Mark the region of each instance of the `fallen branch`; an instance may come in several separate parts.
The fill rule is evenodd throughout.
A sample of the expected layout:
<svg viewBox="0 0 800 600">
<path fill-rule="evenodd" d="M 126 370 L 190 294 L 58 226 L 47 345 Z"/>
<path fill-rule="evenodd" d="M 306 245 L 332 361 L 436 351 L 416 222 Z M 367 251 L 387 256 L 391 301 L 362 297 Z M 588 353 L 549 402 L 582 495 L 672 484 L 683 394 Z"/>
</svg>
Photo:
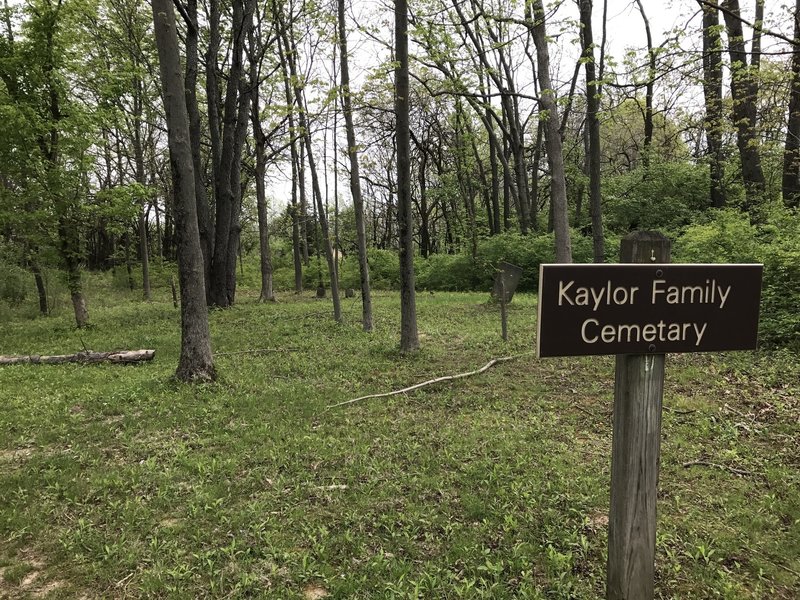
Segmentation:
<svg viewBox="0 0 800 600">
<path fill-rule="evenodd" d="M 663 406 L 664 410 L 672 413 L 678 415 L 686 415 L 693 414 L 699 411 L 695 409 L 689 409 L 687 410 L 677 409 L 667 406 Z"/>
<path fill-rule="evenodd" d="M 733 474 L 741 476 L 751 476 L 757 474 L 750 471 L 735 468 L 711 462 L 698 460 L 696 461 L 690 461 L 683 464 L 684 469 L 693 466 L 705 466 L 727 471 Z"/>
<path fill-rule="evenodd" d="M 497 364 L 514 360 L 529 353 L 518 355 L 493 359 L 479 369 L 474 371 L 436 378 L 404 388 L 384 393 L 374 394 L 364 396 L 327 406 L 325 410 L 339 407 L 368 399 L 387 397 L 411 392 L 430 385 L 463 378 L 483 373 Z"/>
<path fill-rule="evenodd" d="M 576 404 L 573 404 L 572 407 L 581 412 L 593 418 L 603 421 L 610 419 L 613 413 L 609 412 L 605 414 L 597 414 Z"/>
<path fill-rule="evenodd" d="M 243 354 L 258 354 L 274 352 L 283 352 L 296 351 L 296 348 L 259 348 L 257 349 L 253 349 L 237 351 L 221 352 L 215 352 L 214 356 L 238 355 Z"/>
<path fill-rule="evenodd" d="M 90 364 L 104 362 L 108 362 L 124 364 L 148 361 L 153 359 L 156 350 L 135 350 L 127 351 L 95 352 L 86 350 L 75 354 L 46 356 L 38 355 L 16 356 L 0 356 L 0 365 L 27 364 L 50 364 L 77 363 Z"/>
</svg>

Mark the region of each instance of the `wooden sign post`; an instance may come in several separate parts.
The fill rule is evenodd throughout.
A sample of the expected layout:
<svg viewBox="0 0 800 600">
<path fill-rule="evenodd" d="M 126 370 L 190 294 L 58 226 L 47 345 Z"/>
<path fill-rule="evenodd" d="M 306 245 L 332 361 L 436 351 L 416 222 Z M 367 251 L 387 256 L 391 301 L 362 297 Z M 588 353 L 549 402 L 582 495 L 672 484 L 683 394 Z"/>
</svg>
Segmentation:
<svg viewBox="0 0 800 600">
<path fill-rule="evenodd" d="M 661 233 L 635 232 L 622 239 L 620 264 L 576 265 L 572 264 L 540 265 L 537 337 L 537 353 L 540 357 L 616 354 L 607 575 L 607 600 L 651 600 L 654 596 L 656 521 L 656 503 L 660 457 L 661 417 L 666 353 L 752 349 L 756 347 L 762 271 L 763 265 L 675 265 L 670 263 L 670 242 Z"/>
<path fill-rule="evenodd" d="M 656 529 L 656 504 L 660 456 L 661 421 L 665 363 L 665 354 L 622 354 L 616 356 L 615 389 L 613 416 L 611 487 L 608 540 L 607 600 L 647 600 L 654 598 L 654 572 Z M 627 236 L 622 240 L 620 258 L 622 263 L 670 263 L 670 241 L 660 233 L 638 232 Z"/>
</svg>

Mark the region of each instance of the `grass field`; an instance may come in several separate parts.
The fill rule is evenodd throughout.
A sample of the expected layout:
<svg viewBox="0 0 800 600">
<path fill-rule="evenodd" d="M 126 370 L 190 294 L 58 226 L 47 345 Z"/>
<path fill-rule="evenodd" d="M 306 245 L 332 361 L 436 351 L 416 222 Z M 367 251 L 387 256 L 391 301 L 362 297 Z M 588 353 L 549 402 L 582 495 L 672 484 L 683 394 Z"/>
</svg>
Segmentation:
<svg viewBox="0 0 800 600">
<path fill-rule="evenodd" d="M 345 300 L 343 325 L 332 323 L 330 301 L 281 293 L 277 304 L 258 304 L 254 292 L 244 289 L 233 309 L 211 312 L 211 326 L 220 380 L 211 386 L 184 386 L 171 381 L 179 350 L 179 317 L 162 287 L 148 305 L 97 277 L 90 285 L 91 329 L 78 333 L 66 309 L 49 318 L 31 318 L 25 310 L 6 311 L 0 339 L 1 354 L 73 353 L 86 347 L 95 350 L 155 348 L 155 361 L 137 366 L 30 365 L 0 368 L 0 597 L 97 598 L 599 598 L 604 595 L 610 460 L 613 365 L 612 357 L 538 360 L 532 355 L 536 297 L 519 295 L 510 307 L 510 342 L 502 342 L 497 308 L 486 304 L 487 294 L 418 294 L 421 352 L 411 357 L 398 353 L 399 301 L 396 293 L 375 294 L 376 332 L 361 332 L 359 301 Z M 658 513 L 656 594 L 660 598 L 800 598 L 800 357 L 789 354 L 730 353 L 668 356 Z M 477 369 L 494 357 L 522 355 L 476 376 L 394 397 L 371 399 L 326 411 L 326 406 L 363 395 L 393 390 L 437 377 Z"/>
</svg>

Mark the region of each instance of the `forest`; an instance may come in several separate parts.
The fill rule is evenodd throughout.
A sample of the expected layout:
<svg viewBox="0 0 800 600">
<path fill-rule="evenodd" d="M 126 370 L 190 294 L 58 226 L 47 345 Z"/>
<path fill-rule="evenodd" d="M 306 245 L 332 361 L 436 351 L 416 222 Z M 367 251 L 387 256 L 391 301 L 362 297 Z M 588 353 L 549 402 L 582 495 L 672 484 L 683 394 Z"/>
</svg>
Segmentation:
<svg viewBox="0 0 800 600">
<path fill-rule="evenodd" d="M 0 367 L 0 495 L 13 500 L 0 511 L 0 595 L 12 597 L 593 598 L 604 594 L 613 372 L 612 358 L 539 361 L 533 358 L 539 266 L 545 263 L 616 263 L 622 238 L 635 231 L 659 231 L 670 240 L 672 263 L 763 263 L 758 351 L 669 356 L 656 559 L 656 598 L 794 598 L 800 591 L 800 480 L 797 475 L 800 359 L 800 1 L 682 0 L 666 4 L 631 0 L 397 0 L 393 2 L 280 0 L 2 0 L 0 32 L 0 362 L 65 362 Z M 499 308 L 488 296 L 502 262 L 519 266 L 522 275 L 500 338 Z M 118 358 L 117 351 L 140 352 L 137 366 L 77 364 Z"/>
<path fill-rule="evenodd" d="M 259 256 L 262 300 L 271 300 L 274 291 L 327 287 L 339 320 L 339 287 L 362 289 L 364 327 L 369 331 L 369 287 L 415 290 L 474 290 L 486 288 L 500 259 L 524 268 L 523 290 L 535 287 L 539 262 L 614 262 L 620 237 L 633 230 L 660 230 L 674 241 L 676 262 L 765 262 L 762 341 L 766 344 L 797 347 L 800 321 L 793 307 L 799 291 L 797 208 L 800 196 L 800 58 L 796 55 L 797 6 L 688 3 L 669 29 L 652 21 L 641 1 L 622 7 L 591 3 L 425 3 L 403 8 L 363 3 L 180 2 L 151 9 L 136 1 L 56 1 L 4 3 L 0 96 L 5 134 L 2 141 L 2 296 L 10 305 L 37 301 L 41 314 L 51 311 L 59 284 L 69 292 L 78 328 L 90 323 L 82 272 L 108 270 L 150 299 L 151 265 L 176 264 L 185 220 L 197 223 L 207 306 L 225 308 L 236 302 L 237 264 L 243 256 Z M 185 94 L 185 172 L 194 184 L 182 190 L 170 161 L 168 101 Z M 626 26 L 644 31 L 644 47 L 609 44 L 608 12 L 627 10 Z M 170 45 L 155 30 L 153 14 L 169 15 L 176 61 L 162 83 L 158 55 Z M 183 212 L 178 196 L 193 193 L 193 217 Z M 393 34 L 392 17 L 403 10 L 408 25 L 394 24 L 408 35 Z"/>
</svg>

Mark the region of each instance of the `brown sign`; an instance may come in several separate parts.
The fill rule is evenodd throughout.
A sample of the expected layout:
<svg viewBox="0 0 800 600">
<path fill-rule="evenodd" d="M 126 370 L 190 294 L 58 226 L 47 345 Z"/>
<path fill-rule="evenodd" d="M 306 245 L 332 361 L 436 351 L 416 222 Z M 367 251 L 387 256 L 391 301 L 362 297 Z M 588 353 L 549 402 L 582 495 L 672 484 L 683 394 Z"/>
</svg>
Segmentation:
<svg viewBox="0 0 800 600">
<path fill-rule="evenodd" d="M 733 265 L 727 264 L 542 264 L 540 268 L 538 310 L 537 353 L 540 357 L 612 354 L 633 354 L 738 350 L 756 348 L 762 271 L 763 266 L 758 264 Z"/>
</svg>

